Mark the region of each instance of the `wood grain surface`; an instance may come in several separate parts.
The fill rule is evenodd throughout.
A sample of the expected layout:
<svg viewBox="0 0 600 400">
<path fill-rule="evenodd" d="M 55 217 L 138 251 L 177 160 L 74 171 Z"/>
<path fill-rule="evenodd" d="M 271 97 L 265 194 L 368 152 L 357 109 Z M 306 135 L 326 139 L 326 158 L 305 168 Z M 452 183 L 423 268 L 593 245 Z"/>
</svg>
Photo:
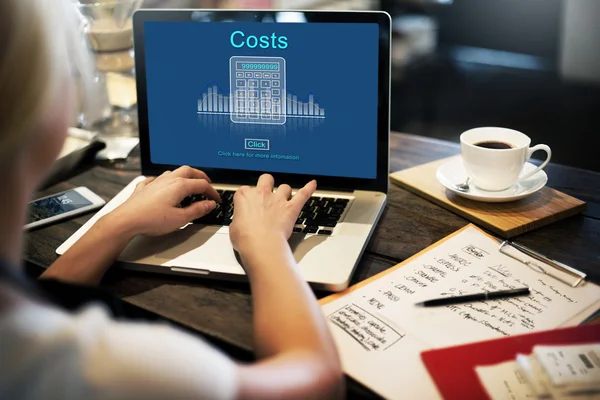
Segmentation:
<svg viewBox="0 0 600 400">
<path fill-rule="evenodd" d="M 454 156 L 394 172 L 390 174 L 392 182 L 441 206 L 505 238 L 513 237 L 585 211 L 586 203 L 566 194 L 546 186 L 536 193 L 517 201 L 498 203 L 489 203 L 476 201 L 464 198 L 445 188 L 436 178 L 438 167 L 460 156 Z"/>
<path fill-rule="evenodd" d="M 248 284 L 221 282 L 112 269 L 101 285 L 126 301 L 193 331 L 228 350 L 236 357 L 249 356 L 253 348 L 251 324 L 252 320 L 251 298 Z M 352 282 L 359 282 L 400 262 L 467 224 L 467 220 L 425 199 L 395 185 L 390 185 L 386 209 L 356 270 Z M 600 174 L 588 171 L 550 164 L 546 169 L 551 187 L 579 198 L 589 203 L 586 213 L 565 219 L 517 237 L 513 239 L 546 255 L 586 272 L 594 282 L 600 283 Z M 78 186 L 87 186 L 108 201 L 139 173 L 138 158 L 133 155 L 126 163 L 113 165 L 84 165 L 68 179 L 41 191 L 38 196 L 51 194 Z M 394 132 L 391 136 L 391 170 L 396 171 L 457 154 L 460 148 L 453 143 Z M 34 274 L 51 264 L 56 258 L 55 249 L 84 223 L 92 215 L 87 215 L 27 233 L 23 258 Z M 378 398 L 375 394 L 355 382 L 349 381 L 348 396 L 352 398 Z M 319 298 L 328 293 L 316 293 Z"/>
</svg>

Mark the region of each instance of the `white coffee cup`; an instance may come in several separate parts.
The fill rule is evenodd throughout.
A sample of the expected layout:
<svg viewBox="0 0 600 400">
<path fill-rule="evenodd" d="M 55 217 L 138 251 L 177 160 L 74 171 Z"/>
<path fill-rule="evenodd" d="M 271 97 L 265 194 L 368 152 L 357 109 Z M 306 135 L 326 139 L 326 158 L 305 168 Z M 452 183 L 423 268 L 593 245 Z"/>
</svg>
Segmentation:
<svg viewBox="0 0 600 400">
<path fill-rule="evenodd" d="M 551 157 L 551 150 L 548 145 L 540 144 L 529 148 L 531 140 L 527 135 L 515 130 L 497 127 L 482 127 L 465 131 L 460 137 L 462 159 L 471 183 L 483 190 L 494 191 L 500 191 L 509 188 L 517 182 L 531 177 L 547 165 Z M 522 174 L 522 168 L 536 150 L 544 150 L 547 154 L 547 158 L 540 166 L 529 172 Z M 501 143 L 507 145 L 505 149 L 481 147 L 486 141 L 488 146 L 492 143 Z"/>
</svg>

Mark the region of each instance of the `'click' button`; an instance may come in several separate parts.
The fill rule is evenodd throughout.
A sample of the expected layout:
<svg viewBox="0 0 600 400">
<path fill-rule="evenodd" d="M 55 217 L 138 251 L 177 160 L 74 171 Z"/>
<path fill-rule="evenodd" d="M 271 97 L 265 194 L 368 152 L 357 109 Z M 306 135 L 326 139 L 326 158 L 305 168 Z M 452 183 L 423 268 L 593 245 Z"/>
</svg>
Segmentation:
<svg viewBox="0 0 600 400">
<path fill-rule="evenodd" d="M 248 150 L 258 150 L 269 151 L 270 147 L 269 140 L 265 139 L 245 139 L 245 149 Z"/>
</svg>

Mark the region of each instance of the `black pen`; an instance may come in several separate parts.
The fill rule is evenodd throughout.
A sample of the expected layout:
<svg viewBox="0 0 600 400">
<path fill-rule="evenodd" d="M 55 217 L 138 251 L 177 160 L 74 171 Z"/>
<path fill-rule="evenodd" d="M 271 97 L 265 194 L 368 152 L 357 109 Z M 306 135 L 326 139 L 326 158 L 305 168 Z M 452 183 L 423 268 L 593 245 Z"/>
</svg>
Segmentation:
<svg viewBox="0 0 600 400">
<path fill-rule="evenodd" d="M 414 304 L 422 307 L 448 305 L 467 302 L 472 302 L 506 298 L 511 297 L 529 295 L 531 290 L 527 287 L 523 288 L 499 291 L 493 292 L 486 292 L 467 295 L 459 296 L 453 296 L 429 300 L 419 303 Z"/>
</svg>

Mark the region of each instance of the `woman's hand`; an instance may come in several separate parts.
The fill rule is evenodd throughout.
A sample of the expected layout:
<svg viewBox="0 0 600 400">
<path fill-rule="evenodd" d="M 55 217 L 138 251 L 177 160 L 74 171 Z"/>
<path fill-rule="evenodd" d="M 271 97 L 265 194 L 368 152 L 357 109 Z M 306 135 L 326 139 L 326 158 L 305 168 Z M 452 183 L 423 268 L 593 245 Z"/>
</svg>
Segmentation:
<svg viewBox="0 0 600 400">
<path fill-rule="evenodd" d="M 282 185 L 273 193 L 274 179 L 269 175 L 261 175 L 255 188 L 241 187 L 234 196 L 234 217 L 229 229 L 233 245 L 239 252 L 251 286 L 253 311 L 254 347 L 259 363 L 238 368 L 239 386 L 239 398 L 342 398 L 344 393 L 343 378 L 337 351 L 320 307 L 295 261 L 287 240 L 291 234 L 296 220 L 303 206 L 316 189 L 316 181 L 311 181 L 291 198 L 292 191 L 289 185 Z"/>
<path fill-rule="evenodd" d="M 146 235 L 157 236 L 173 232 L 187 223 L 203 216 L 214 210 L 217 202 L 221 201 L 219 194 L 211 185 L 208 176 L 202 171 L 187 166 L 183 166 L 173 171 L 167 171 L 156 178 L 148 178 L 137 185 L 134 192 L 129 199 L 111 213 L 113 218 L 118 220 L 120 224 L 124 224 L 134 235 Z M 200 201 L 183 208 L 178 207 L 184 198 L 193 194 L 202 194 L 211 200 Z"/>
<path fill-rule="evenodd" d="M 283 184 L 273 193 L 274 179 L 270 174 L 264 174 L 259 179 L 256 188 L 245 186 L 238 189 L 234 197 L 234 217 L 229 231 L 233 247 L 243 255 L 247 250 L 255 247 L 255 243 L 260 242 L 265 243 L 272 239 L 277 243 L 281 239 L 286 240 L 291 236 L 295 222 L 303 206 L 316 189 L 316 181 L 311 181 L 301 189 L 291 198 L 292 190 L 289 185 Z"/>
</svg>

